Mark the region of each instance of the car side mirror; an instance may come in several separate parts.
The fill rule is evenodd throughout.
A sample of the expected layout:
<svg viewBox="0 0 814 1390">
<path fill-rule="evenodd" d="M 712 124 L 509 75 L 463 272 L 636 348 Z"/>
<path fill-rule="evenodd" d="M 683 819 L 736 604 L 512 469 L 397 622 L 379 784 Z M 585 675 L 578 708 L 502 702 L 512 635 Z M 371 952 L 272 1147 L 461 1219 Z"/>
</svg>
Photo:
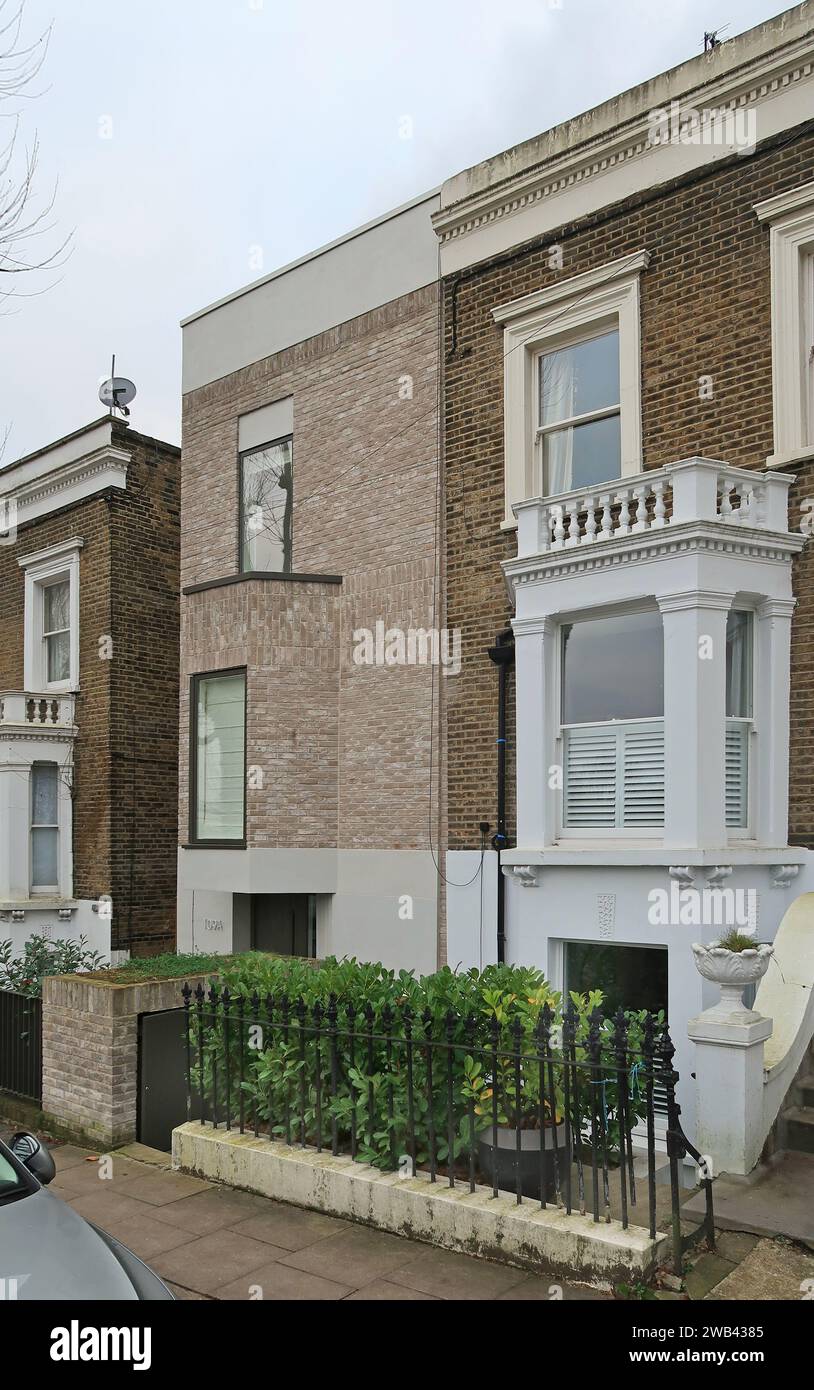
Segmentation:
<svg viewBox="0 0 814 1390">
<path fill-rule="evenodd" d="M 29 1132 L 22 1131 L 14 1134 L 11 1138 L 9 1147 L 20 1162 L 44 1185 L 50 1184 L 56 1174 L 56 1167 L 52 1154 L 46 1145 Z"/>
</svg>

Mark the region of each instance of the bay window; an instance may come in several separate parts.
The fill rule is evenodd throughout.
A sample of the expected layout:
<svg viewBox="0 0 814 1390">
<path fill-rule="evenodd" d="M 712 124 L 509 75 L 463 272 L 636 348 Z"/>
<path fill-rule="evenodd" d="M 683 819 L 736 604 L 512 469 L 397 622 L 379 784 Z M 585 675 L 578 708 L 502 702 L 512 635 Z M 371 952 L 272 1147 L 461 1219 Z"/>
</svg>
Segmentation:
<svg viewBox="0 0 814 1390">
<path fill-rule="evenodd" d="M 193 842 L 232 845 L 245 843 L 245 735 L 246 673 L 243 669 L 193 676 L 191 698 L 192 720 L 191 757 L 191 838 Z"/>
<path fill-rule="evenodd" d="M 562 833 L 639 831 L 663 827 L 665 802 L 664 741 L 664 667 L 662 618 L 658 610 L 644 610 L 566 624 L 561 628 L 561 728 L 563 767 Z"/>
</svg>

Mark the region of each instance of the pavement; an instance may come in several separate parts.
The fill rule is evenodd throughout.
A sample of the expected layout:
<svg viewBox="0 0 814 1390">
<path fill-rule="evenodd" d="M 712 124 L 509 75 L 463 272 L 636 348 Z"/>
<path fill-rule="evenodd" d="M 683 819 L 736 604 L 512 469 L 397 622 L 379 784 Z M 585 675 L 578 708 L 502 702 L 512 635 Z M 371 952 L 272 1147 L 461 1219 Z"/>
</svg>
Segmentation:
<svg viewBox="0 0 814 1390">
<path fill-rule="evenodd" d="M 69 1144 L 51 1146 L 58 1173 L 50 1189 L 82 1215 L 123 1242 L 159 1274 L 180 1300 L 211 1300 L 456 1301 L 460 1300 L 543 1301 L 607 1299 L 611 1296 L 584 1286 L 554 1283 L 551 1278 L 426 1245 L 329 1216 L 215 1184 L 170 1170 L 169 1155 L 134 1144 L 108 1155 L 97 1155 Z"/>
<path fill-rule="evenodd" d="M 769 1237 L 780 1235 L 814 1248 L 814 1155 L 782 1150 L 767 1165 L 762 1165 L 745 1178 L 722 1173 L 714 1184 L 714 1207 L 716 1226 L 729 1230 L 746 1232 Z M 703 1194 L 694 1194 L 683 1208 L 686 1216 L 701 1218 Z"/>
</svg>

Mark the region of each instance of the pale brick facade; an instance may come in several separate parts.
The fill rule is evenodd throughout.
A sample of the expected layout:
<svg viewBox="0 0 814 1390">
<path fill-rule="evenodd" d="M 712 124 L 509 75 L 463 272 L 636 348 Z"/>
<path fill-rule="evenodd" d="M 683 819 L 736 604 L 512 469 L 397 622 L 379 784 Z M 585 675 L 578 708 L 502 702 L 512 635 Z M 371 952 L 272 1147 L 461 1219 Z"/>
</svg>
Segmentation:
<svg viewBox="0 0 814 1390">
<path fill-rule="evenodd" d="M 436 607 L 438 292 L 432 281 L 184 394 L 182 501 L 181 765 L 179 814 L 181 914 L 190 941 L 212 948 L 199 919 L 225 923 L 224 939 L 247 945 L 253 936 L 241 936 L 240 914 L 254 894 L 319 894 L 316 950 L 383 956 L 390 963 L 431 969 L 436 963 L 438 907 L 434 858 L 438 856 L 439 668 L 430 664 L 370 665 L 354 661 L 354 632 L 360 629 L 429 629 L 440 625 Z M 190 679 L 195 673 L 246 668 L 246 847 L 185 849 L 189 839 Z M 293 578 L 240 575 L 238 567 L 239 486 L 238 425 L 240 417 L 286 398 L 293 402 Z M 213 904 L 212 865 L 222 866 L 229 890 Z M 413 897 L 413 919 L 399 917 L 400 898 Z M 192 894 L 207 893 L 200 915 Z M 353 914 L 367 923 L 356 935 Z"/>
</svg>

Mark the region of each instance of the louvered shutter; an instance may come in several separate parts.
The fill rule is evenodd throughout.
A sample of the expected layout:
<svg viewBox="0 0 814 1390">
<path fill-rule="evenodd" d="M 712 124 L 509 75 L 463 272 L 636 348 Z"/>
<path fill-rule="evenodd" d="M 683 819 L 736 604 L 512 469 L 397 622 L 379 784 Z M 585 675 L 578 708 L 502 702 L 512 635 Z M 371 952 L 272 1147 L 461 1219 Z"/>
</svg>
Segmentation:
<svg viewBox="0 0 814 1390">
<path fill-rule="evenodd" d="M 664 822 L 665 787 L 663 727 L 657 723 L 638 728 L 619 731 L 623 748 L 622 771 L 622 824 L 625 828 L 648 827 L 662 827 Z"/>
<path fill-rule="evenodd" d="M 658 828 L 664 825 L 664 732 L 661 722 L 576 727 L 565 730 L 563 817 L 564 829 Z"/>
<path fill-rule="evenodd" d="M 725 743 L 725 790 L 726 826 L 744 828 L 748 825 L 748 748 L 749 726 L 742 722 L 730 720 L 727 723 Z"/>
<path fill-rule="evenodd" d="M 585 727 L 566 730 L 565 746 L 564 789 L 564 825 L 569 828 L 614 827 L 617 819 L 617 776 L 618 744 L 617 733 L 614 729 Z"/>
</svg>

